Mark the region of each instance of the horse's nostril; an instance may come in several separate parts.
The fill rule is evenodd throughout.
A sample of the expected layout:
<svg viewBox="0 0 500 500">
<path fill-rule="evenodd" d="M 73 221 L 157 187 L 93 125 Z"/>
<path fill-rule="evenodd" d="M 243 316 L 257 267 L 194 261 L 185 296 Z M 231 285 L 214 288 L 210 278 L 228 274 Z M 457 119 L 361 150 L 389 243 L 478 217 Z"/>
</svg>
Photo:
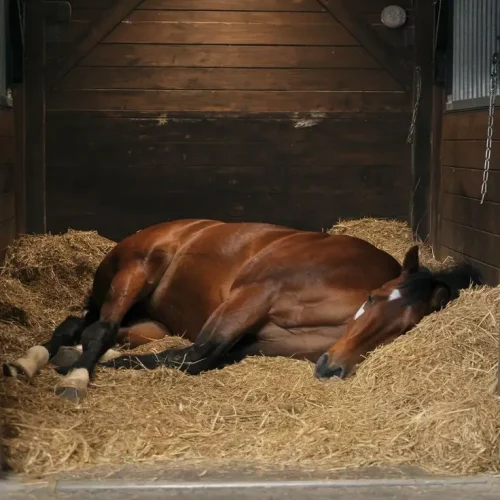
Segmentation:
<svg viewBox="0 0 500 500">
<path fill-rule="evenodd" d="M 315 368 L 315 377 L 319 379 L 337 377 L 341 379 L 344 379 L 346 375 L 346 369 L 341 365 L 336 365 L 330 366 L 330 361 L 327 352 L 318 358 Z"/>
<path fill-rule="evenodd" d="M 341 379 L 345 378 L 346 371 L 344 367 L 340 365 L 333 365 L 335 366 L 331 367 L 329 373 L 331 377 L 337 377 Z"/>
</svg>

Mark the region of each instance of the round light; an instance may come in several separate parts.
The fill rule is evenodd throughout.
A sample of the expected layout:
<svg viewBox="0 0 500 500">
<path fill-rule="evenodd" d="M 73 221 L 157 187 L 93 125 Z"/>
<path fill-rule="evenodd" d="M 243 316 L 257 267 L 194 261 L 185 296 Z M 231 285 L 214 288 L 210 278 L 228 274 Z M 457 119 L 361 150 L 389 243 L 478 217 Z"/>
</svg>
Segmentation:
<svg viewBox="0 0 500 500">
<path fill-rule="evenodd" d="M 381 22 L 386 26 L 390 28 L 398 28 L 404 25 L 406 21 L 407 17 L 406 12 L 402 7 L 395 5 L 391 5 L 386 7 L 382 10 L 381 17 Z"/>
</svg>

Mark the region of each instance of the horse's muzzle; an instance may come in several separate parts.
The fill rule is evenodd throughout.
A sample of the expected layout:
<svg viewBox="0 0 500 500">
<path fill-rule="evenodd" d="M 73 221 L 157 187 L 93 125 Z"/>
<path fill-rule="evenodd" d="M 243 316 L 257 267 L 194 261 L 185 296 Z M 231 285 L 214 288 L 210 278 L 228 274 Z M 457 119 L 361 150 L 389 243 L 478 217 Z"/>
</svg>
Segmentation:
<svg viewBox="0 0 500 500">
<path fill-rule="evenodd" d="M 328 353 L 325 353 L 319 357 L 316 363 L 315 368 L 314 376 L 319 379 L 324 379 L 336 377 L 343 379 L 347 376 L 347 371 L 344 366 L 337 364 L 330 365 L 330 361 Z"/>
</svg>

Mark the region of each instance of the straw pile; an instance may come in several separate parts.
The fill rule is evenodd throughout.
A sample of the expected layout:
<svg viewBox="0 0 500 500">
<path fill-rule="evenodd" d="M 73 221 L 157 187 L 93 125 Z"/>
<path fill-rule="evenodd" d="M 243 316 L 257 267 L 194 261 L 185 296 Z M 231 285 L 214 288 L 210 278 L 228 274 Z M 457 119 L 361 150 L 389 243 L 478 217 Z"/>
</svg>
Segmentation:
<svg viewBox="0 0 500 500">
<path fill-rule="evenodd" d="M 193 377 L 166 368 L 153 371 L 117 371 L 100 369 L 87 397 L 79 406 L 55 397 L 52 390 L 59 376 L 48 368 L 31 384 L 4 378 L 0 390 L 1 404 L 9 424 L 6 439 L 12 468 L 20 473 L 40 475 L 102 464 L 162 462 L 167 465 L 232 466 L 239 463 L 263 469 L 281 467 L 316 469 L 325 471 L 365 465 L 413 465 L 448 474 L 499 472 L 500 399 L 494 395 L 498 353 L 498 321 L 500 310 L 500 288 L 482 288 L 463 292 L 459 300 L 441 312 L 427 317 L 411 333 L 372 353 L 350 380 L 321 382 L 314 379 L 312 363 L 278 358 L 250 358 L 239 364 Z M 112 243 L 94 233 L 70 232 L 64 236 L 25 237 L 12 247 L 0 282 L 0 356 L 9 360 L 49 334 L 51 328 L 70 311 L 79 307 L 94 268 Z M 405 223 L 368 219 L 342 222 L 331 231 L 357 235 L 374 242 L 400 259 L 413 241 Z M 439 265 L 424 247 L 424 263 L 430 267 Z M 176 338 L 155 345 L 155 350 L 182 342 Z"/>
</svg>

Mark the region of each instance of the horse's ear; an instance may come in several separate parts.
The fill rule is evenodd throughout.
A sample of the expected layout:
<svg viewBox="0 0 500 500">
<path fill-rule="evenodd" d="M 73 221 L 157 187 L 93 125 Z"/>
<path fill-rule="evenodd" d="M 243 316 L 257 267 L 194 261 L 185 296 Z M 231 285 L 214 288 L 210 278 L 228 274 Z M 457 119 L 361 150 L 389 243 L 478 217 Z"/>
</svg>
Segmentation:
<svg viewBox="0 0 500 500">
<path fill-rule="evenodd" d="M 449 288 L 445 285 L 441 283 L 437 283 L 432 291 L 429 305 L 432 312 L 442 310 L 440 309 L 444 308 L 451 298 L 451 294 Z"/>
<path fill-rule="evenodd" d="M 402 273 L 409 274 L 413 273 L 418 272 L 419 268 L 419 254 L 418 256 L 419 249 L 418 245 L 414 245 L 407 251 L 403 261 L 402 268 Z"/>
</svg>

